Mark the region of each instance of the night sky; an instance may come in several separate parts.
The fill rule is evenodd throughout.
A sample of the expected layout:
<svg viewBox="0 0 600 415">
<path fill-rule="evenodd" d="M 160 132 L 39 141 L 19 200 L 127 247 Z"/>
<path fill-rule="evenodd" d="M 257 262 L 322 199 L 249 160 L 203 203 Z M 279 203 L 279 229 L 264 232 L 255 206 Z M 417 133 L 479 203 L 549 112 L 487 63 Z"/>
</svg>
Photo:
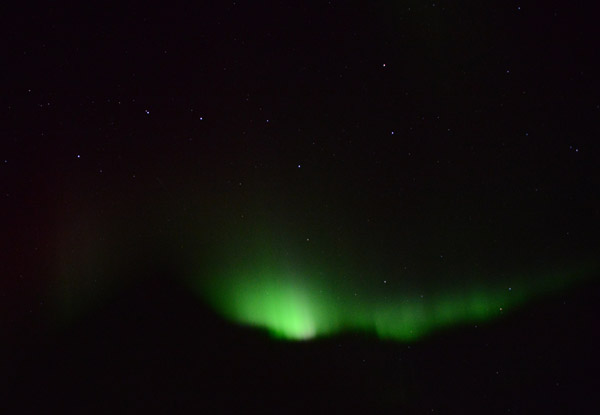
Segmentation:
<svg viewBox="0 0 600 415">
<path fill-rule="evenodd" d="M 449 2 L 235 1 L 156 7 L 146 4 L 93 7 L 53 4 L 4 13 L 0 153 L 0 191 L 3 225 L 0 318 L 2 337 L 0 374 L 9 381 L 0 394 L 15 412 L 112 413 L 231 411 L 391 411 L 395 413 L 574 413 L 595 407 L 598 368 L 600 176 L 600 53 L 596 45 L 600 33 L 593 10 L 563 2 Z"/>
</svg>

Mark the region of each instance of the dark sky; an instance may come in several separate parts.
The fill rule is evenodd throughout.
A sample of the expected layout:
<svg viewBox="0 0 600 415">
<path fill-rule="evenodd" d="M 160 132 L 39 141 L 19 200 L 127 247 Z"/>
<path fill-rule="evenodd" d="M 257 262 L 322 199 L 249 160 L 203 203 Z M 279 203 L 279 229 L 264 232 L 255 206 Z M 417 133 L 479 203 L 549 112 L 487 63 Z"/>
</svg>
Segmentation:
<svg viewBox="0 0 600 415">
<path fill-rule="evenodd" d="M 473 284 L 492 290 L 516 282 L 534 291 L 544 291 L 550 272 L 597 274 L 600 173 L 598 166 L 600 123 L 598 28 L 593 10 L 566 2 L 449 2 L 235 1 L 154 7 L 150 4 L 97 7 L 50 4 L 5 13 L 1 103 L 0 188 L 5 260 L 0 285 L 2 323 L 16 344 L 47 332 L 66 315 L 113 319 L 106 307 L 133 286 L 180 284 L 172 281 L 220 279 L 223 266 L 240 262 L 242 267 L 269 260 L 328 271 L 310 276 L 311 284 L 323 279 L 345 294 L 358 293 L 368 299 L 362 306 L 428 293 L 455 293 Z M 148 308 L 161 288 L 138 301 Z"/>
</svg>

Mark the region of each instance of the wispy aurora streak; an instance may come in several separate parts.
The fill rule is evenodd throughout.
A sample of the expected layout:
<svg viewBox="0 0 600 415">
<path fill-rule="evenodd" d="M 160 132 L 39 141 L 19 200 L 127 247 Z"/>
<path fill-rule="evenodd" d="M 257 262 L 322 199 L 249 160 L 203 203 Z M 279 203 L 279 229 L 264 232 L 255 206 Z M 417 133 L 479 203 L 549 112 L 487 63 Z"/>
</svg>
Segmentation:
<svg viewBox="0 0 600 415">
<path fill-rule="evenodd" d="M 291 271 L 286 267 L 253 266 L 249 263 L 236 269 L 231 269 L 209 283 L 199 286 L 203 295 L 216 310 L 230 320 L 245 325 L 266 329 L 275 338 L 291 340 L 305 340 L 333 335 L 346 331 L 373 333 L 382 339 L 409 341 L 418 339 L 436 330 L 459 325 L 480 323 L 499 317 L 516 309 L 526 301 L 552 292 L 571 284 L 580 277 L 582 273 L 553 273 L 536 282 L 527 282 L 528 278 L 523 277 L 511 286 L 489 284 L 470 289 L 438 291 L 423 295 L 416 291 L 400 293 L 391 290 L 389 295 L 366 295 L 358 293 L 350 293 L 342 287 L 334 287 L 323 277 L 311 279 L 310 275 Z"/>
</svg>

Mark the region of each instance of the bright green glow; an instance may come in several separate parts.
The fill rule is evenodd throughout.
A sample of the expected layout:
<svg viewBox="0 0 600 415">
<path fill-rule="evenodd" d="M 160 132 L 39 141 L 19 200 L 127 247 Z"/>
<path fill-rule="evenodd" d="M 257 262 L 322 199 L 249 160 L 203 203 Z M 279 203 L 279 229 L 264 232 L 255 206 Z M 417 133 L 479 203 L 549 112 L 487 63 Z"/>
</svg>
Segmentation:
<svg viewBox="0 0 600 415">
<path fill-rule="evenodd" d="M 397 274 L 370 262 L 370 256 L 362 253 L 360 258 L 326 255 L 259 231 L 254 228 L 244 234 L 226 233 L 217 250 L 209 258 L 203 257 L 200 275 L 191 280 L 193 286 L 216 311 L 233 322 L 266 330 L 276 339 L 303 340 L 334 335 L 343 332 L 360 332 L 373 334 L 382 339 L 410 341 L 424 337 L 435 331 L 461 325 L 479 324 L 512 312 L 531 300 L 558 291 L 579 281 L 595 272 L 595 261 L 551 268 L 512 275 L 504 272 L 500 275 L 471 275 L 449 274 L 421 280 L 418 274 L 402 270 Z"/>
<path fill-rule="evenodd" d="M 248 325 L 267 328 L 274 337 L 289 339 L 309 339 L 329 333 L 339 326 L 335 314 L 335 309 L 327 305 L 327 299 L 318 297 L 306 283 L 302 283 L 289 276 L 279 277 L 274 273 L 265 271 L 256 273 L 250 278 L 231 279 L 232 284 L 218 287 L 212 294 L 213 304 L 225 315 L 233 320 Z"/>
<path fill-rule="evenodd" d="M 302 339 L 313 338 L 316 334 L 316 322 L 322 319 L 315 305 L 304 290 L 300 287 L 295 287 L 291 284 L 283 284 L 275 280 L 260 282 L 255 288 L 248 284 L 240 284 L 236 287 L 240 292 L 232 297 L 231 310 L 234 317 L 243 322 L 248 324 L 268 327 L 275 336 L 286 337 Z"/>
<path fill-rule="evenodd" d="M 514 310 L 521 304 L 542 292 L 552 291 L 562 287 L 569 282 L 569 278 L 552 277 L 545 279 L 543 284 L 519 284 L 509 287 L 490 286 L 465 292 L 437 292 L 422 296 L 415 293 L 387 295 L 384 300 L 379 296 L 361 297 L 341 293 L 347 290 L 317 284 L 309 278 L 309 273 L 304 275 L 294 274 L 283 268 L 248 267 L 244 270 L 239 269 L 233 274 L 225 274 L 217 282 L 203 288 L 203 293 L 217 310 L 233 321 L 243 324 L 266 329 L 273 337 L 291 340 L 302 340 L 331 335 L 344 331 L 357 331 L 375 333 L 379 338 L 406 341 L 418 339 L 438 329 L 464 324 L 474 324 L 496 318 Z"/>
</svg>

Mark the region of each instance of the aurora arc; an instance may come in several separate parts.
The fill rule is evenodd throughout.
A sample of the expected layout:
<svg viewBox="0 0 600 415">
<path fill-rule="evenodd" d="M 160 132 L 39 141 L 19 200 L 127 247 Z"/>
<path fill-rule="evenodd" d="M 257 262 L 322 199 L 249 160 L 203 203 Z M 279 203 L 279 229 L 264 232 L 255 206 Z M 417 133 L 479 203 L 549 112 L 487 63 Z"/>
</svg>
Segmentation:
<svg viewBox="0 0 600 415">
<path fill-rule="evenodd" d="M 496 283 L 472 284 L 470 288 L 463 288 L 452 290 L 434 290 L 422 295 L 415 289 L 402 292 L 390 291 L 389 295 L 367 295 L 355 292 L 347 287 L 336 286 L 321 275 L 312 279 L 317 273 L 281 265 L 280 261 L 265 261 L 264 257 L 260 260 L 239 262 L 236 266 L 224 267 L 218 277 L 195 286 L 202 296 L 222 316 L 235 323 L 267 330 L 273 338 L 288 340 L 304 340 L 335 335 L 344 332 L 359 332 L 374 334 L 379 338 L 400 341 L 414 341 L 439 330 L 462 325 L 483 323 L 500 317 L 515 310 L 530 300 L 555 292 L 580 280 L 585 271 L 549 271 L 543 279 L 530 279 L 523 276 L 512 280 L 512 284 Z"/>
</svg>

